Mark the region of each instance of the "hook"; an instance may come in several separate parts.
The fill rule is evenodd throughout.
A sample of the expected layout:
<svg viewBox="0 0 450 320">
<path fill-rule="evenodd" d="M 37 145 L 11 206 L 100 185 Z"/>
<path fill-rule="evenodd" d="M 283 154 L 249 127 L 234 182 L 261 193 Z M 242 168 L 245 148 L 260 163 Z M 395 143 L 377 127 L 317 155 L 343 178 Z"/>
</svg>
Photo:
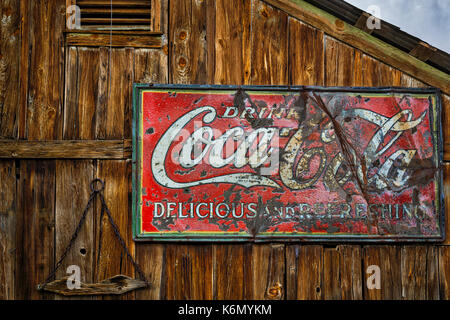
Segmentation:
<svg viewBox="0 0 450 320">
<path fill-rule="evenodd" d="M 96 178 L 91 181 L 90 186 L 92 192 L 100 192 L 104 190 L 105 185 L 104 181 L 98 178 Z M 100 188 L 96 188 L 96 183 L 100 183 Z"/>
</svg>

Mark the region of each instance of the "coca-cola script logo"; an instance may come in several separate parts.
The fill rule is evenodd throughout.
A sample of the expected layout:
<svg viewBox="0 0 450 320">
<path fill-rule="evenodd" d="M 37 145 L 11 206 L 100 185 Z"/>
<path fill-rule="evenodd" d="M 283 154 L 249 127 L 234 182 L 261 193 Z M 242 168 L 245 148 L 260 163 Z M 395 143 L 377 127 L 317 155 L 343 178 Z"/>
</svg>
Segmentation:
<svg viewBox="0 0 450 320">
<path fill-rule="evenodd" d="M 141 178 L 142 196 L 140 232 L 233 232 L 237 234 L 312 234 L 316 233 L 386 235 L 406 233 L 433 235 L 439 231 L 439 222 L 436 218 L 438 164 L 433 107 L 434 97 L 428 95 L 341 93 L 234 91 L 191 92 L 184 90 L 175 91 L 143 92 Z"/>
</svg>

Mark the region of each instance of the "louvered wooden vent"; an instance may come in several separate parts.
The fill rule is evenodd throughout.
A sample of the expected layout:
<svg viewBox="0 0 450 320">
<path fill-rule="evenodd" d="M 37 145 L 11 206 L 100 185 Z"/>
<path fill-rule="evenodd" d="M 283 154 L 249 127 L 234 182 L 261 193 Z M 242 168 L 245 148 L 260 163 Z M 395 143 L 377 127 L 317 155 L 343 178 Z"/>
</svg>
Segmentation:
<svg viewBox="0 0 450 320">
<path fill-rule="evenodd" d="M 151 14 L 151 0 L 112 0 L 112 29 L 141 29 L 150 30 Z M 79 7 L 81 12 L 81 27 L 84 29 L 111 29 L 111 0 L 77 0 L 76 3 Z"/>
</svg>

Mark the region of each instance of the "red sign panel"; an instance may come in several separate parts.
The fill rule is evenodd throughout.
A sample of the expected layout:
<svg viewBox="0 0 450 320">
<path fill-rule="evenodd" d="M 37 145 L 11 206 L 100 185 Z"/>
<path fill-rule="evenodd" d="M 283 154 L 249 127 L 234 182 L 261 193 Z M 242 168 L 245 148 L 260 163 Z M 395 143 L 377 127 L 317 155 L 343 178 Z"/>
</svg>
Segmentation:
<svg viewBox="0 0 450 320">
<path fill-rule="evenodd" d="M 413 89 L 243 87 L 213 86 L 149 86 L 135 85 L 135 97 L 133 158 L 134 235 L 137 240 L 234 241 L 308 240 L 315 241 L 416 241 L 421 240 L 432 241 L 443 240 L 442 162 L 439 94 L 435 90 Z"/>
</svg>

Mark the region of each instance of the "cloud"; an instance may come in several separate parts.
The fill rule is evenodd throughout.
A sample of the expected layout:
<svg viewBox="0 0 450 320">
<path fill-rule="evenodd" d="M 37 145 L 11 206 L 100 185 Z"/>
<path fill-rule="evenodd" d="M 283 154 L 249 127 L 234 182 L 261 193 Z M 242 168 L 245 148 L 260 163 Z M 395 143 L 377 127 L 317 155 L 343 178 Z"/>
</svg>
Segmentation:
<svg viewBox="0 0 450 320">
<path fill-rule="evenodd" d="M 380 8 L 381 19 L 386 21 L 399 27 L 404 31 L 446 52 L 450 52 L 450 0 L 358 0 L 345 0 L 349 3 L 363 10 L 368 11 L 369 6 L 375 5 Z"/>
</svg>

